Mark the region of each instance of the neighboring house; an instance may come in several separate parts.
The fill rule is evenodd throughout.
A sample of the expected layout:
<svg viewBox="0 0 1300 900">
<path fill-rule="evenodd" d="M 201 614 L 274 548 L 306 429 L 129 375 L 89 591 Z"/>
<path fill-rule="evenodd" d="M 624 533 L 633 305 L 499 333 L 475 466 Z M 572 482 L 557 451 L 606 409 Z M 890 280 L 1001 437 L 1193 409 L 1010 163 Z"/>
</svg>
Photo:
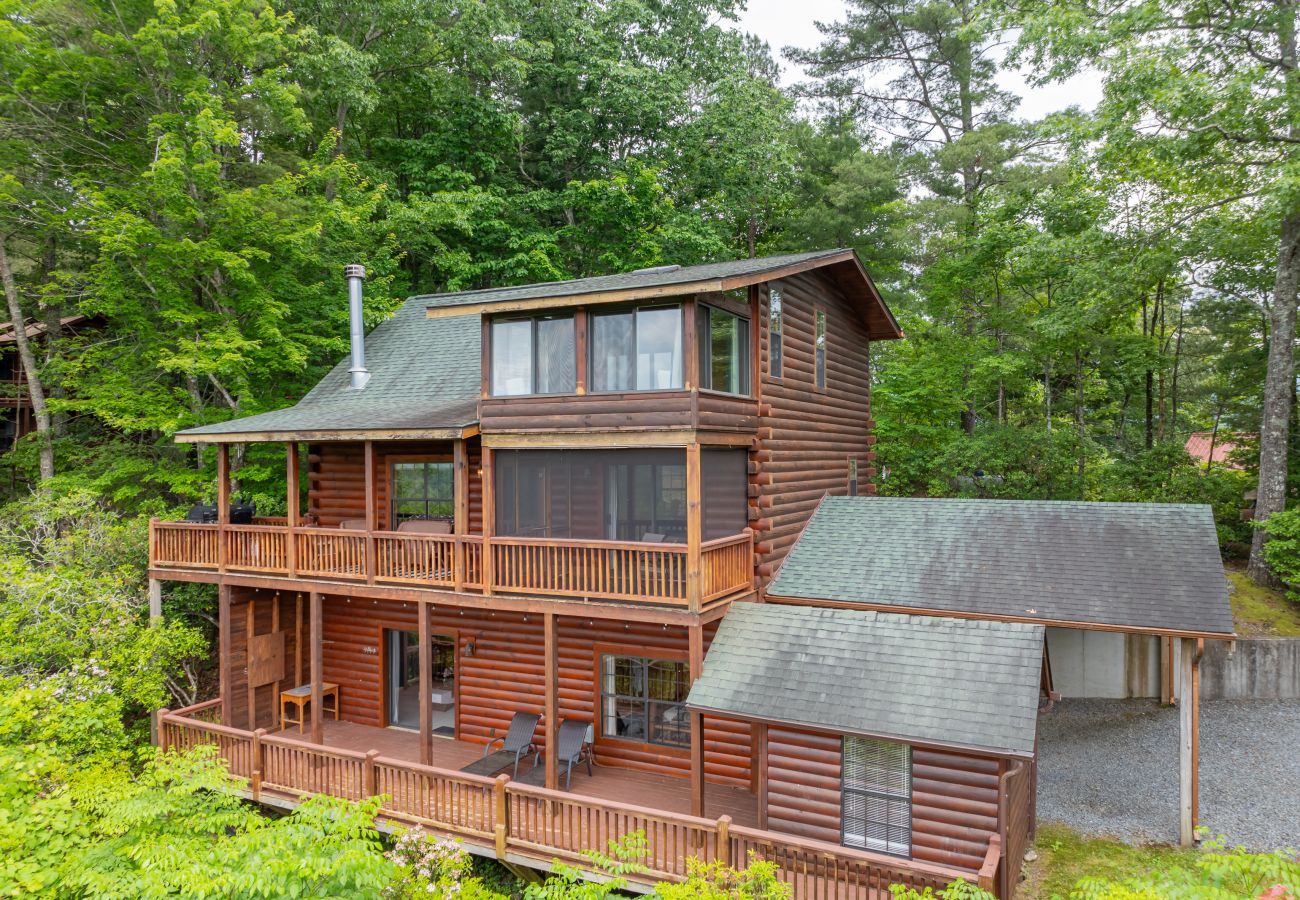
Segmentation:
<svg viewBox="0 0 1300 900">
<path fill-rule="evenodd" d="M 545 868 L 636 829 L 647 834 L 646 880 L 684 877 L 686 856 L 742 864 L 753 852 L 777 862 L 799 897 L 876 896 L 891 883 L 941 887 L 959 876 L 1010 895 L 1033 820 L 1037 709 L 1053 689 L 1043 653 L 1045 623 L 1078 627 L 1076 606 L 967 614 L 964 584 L 999 594 L 977 552 L 957 553 L 963 538 L 999 539 L 998 526 L 851 494 L 874 494 L 869 345 L 902 334 L 852 250 L 839 250 L 413 299 L 361 342 L 359 272 L 351 276 L 354 351 L 295 407 L 180 433 L 178 440 L 216 444 L 219 473 L 215 522 L 151 523 L 151 578 L 219 584 L 221 697 L 158 719 L 164 746 L 216 743 L 256 800 L 291 807 L 302 794 L 385 795 L 383 817 L 453 835 L 510 866 Z M 265 519 L 230 501 L 229 445 L 281 441 L 287 450 L 287 516 Z M 1136 596 L 1120 579 L 1092 623 L 1165 635 L 1228 636 L 1212 573 L 1188 587 L 1188 623 L 1146 621 L 1170 610 L 1140 607 L 1137 622 L 1106 623 Z M 1075 552 L 1026 570 L 1021 593 L 1072 580 L 1096 533 L 1078 532 Z M 951 602 L 904 603 L 888 579 L 917 574 L 917 591 L 951 592 Z M 1170 531 L 1200 547 L 1200 511 L 1184 506 L 1190 526 Z"/>
<path fill-rule="evenodd" d="M 32 407 L 27 379 L 18 352 L 16 338 L 12 322 L 0 323 L 0 453 L 11 451 L 19 440 L 37 429 Z M 75 332 L 84 328 L 93 320 L 82 314 L 61 318 L 60 326 L 64 331 Z M 46 325 L 42 322 L 32 322 L 26 326 L 26 336 L 37 348 L 44 343 Z"/>
<path fill-rule="evenodd" d="M 1231 455 L 1242 447 L 1243 443 L 1256 441 L 1259 435 L 1252 433 L 1242 433 L 1206 431 L 1189 433 L 1184 449 L 1203 467 L 1217 465 L 1221 467 L 1239 469 L 1244 467 L 1231 459 Z"/>
</svg>

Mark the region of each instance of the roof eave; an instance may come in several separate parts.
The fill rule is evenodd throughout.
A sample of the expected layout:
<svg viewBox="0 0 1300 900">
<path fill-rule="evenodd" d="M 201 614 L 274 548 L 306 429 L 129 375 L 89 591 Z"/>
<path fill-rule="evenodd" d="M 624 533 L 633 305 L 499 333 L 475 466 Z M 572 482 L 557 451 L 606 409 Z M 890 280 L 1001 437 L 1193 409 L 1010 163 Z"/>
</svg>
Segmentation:
<svg viewBox="0 0 1300 900">
<path fill-rule="evenodd" d="M 252 430 L 244 432 L 196 433 L 179 432 L 174 435 L 174 442 L 181 444 L 204 444 L 282 442 L 294 441 L 309 442 L 354 441 L 374 440 L 383 441 L 414 440 L 449 440 L 473 437 L 479 433 L 478 422 L 473 422 L 458 426 L 409 428 L 333 429 L 292 429 Z"/>
</svg>

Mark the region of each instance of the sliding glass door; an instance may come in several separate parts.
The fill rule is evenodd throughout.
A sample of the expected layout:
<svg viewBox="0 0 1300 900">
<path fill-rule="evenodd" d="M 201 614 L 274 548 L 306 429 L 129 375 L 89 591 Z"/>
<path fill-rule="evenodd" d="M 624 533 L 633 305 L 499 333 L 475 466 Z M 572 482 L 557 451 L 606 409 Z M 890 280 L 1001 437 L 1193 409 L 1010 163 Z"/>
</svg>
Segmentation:
<svg viewBox="0 0 1300 900">
<path fill-rule="evenodd" d="M 420 677 L 418 631 L 385 630 L 387 719 L 390 727 L 418 730 L 420 725 L 419 704 Z M 455 697 L 456 641 L 454 636 L 434 635 L 431 639 L 431 695 L 432 731 L 435 736 L 455 737 Z"/>
</svg>

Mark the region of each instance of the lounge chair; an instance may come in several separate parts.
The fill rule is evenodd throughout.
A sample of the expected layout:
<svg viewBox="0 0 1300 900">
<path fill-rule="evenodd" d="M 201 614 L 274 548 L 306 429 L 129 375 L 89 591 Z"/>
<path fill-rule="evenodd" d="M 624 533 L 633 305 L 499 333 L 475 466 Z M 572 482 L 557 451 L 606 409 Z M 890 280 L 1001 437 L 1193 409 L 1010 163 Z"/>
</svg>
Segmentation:
<svg viewBox="0 0 1300 900">
<path fill-rule="evenodd" d="M 513 764 L 513 777 L 518 777 L 519 760 L 532 752 L 535 756 L 534 766 L 535 768 L 537 748 L 531 739 L 540 720 L 540 715 L 518 712 L 514 716 L 504 738 L 493 738 L 484 748 L 483 757 L 461 768 L 460 771 L 472 774 L 490 776 Z M 501 749 L 494 752 L 490 752 L 497 741 L 501 741 Z"/>
<path fill-rule="evenodd" d="M 590 723 L 579 720 L 567 719 L 560 722 L 556 743 L 557 775 L 563 775 L 565 791 L 570 789 L 572 770 L 575 763 L 585 759 L 588 775 L 592 775 L 591 753 L 588 748 L 587 739 Z M 545 785 L 545 766 L 536 764 L 519 780 L 524 784 Z"/>
</svg>

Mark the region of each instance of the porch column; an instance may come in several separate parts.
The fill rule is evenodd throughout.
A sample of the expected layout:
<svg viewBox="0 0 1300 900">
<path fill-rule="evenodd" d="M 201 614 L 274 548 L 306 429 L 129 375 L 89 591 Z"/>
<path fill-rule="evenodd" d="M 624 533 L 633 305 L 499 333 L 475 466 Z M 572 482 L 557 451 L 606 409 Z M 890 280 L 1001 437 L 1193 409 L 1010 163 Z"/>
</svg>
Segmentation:
<svg viewBox="0 0 1300 900">
<path fill-rule="evenodd" d="M 483 521 L 481 575 L 483 581 L 482 590 L 483 595 L 492 595 L 494 579 L 494 555 L 490 541 L 496 534 L 495 511 L 495 487 L 493 467 L 494 450 L 484 444 L 482 448 L 481 480 L 482 486 Z"/>
<path fill-rule="evenodd" d="M 419 732 L 420 762 L 425 765 L 431 765 L 432 753 L 431 676 L 432 658 L 429 607 L 423 601 L 417 604 L 419 652 L 419 701 L 420 705 L 419 718 Z"/>
<path fill-rule="evenodd" d="M 1196 639 L 1182 638 L 1178 641 L 1179 749 L 1179 819 L 1180 842 L 1184 847 L 1194 844 L 1197 813 L 1199 763 L 1198 758 L 1198 672 L 1199 664 Z"/>
<path fill-rule="evenodd" d="M 700 446 L 697 441 L 686 446 L 686 516 L 687 546 L 686 571 L 686 601 L 691 612 L 698 612 L 701 600 L 701 544 L 702 534 L 701 511 L 701 469 Z"/>
<path fill-rule="evenodd" d="M 376 461 L 373 441 L 368 440 L 364 442 L 365 496 L 365 523 L 366 527 L 365 550 L 365 566 L 367 583 L 375 583 L 376 570 L 374 533 L 377 528 L 376 487 Z"/>
<path fill-rule="evenodd" d="M 286 453 L 286 522 L 288 533 L 286 537 L 286 559 L 289 577 L 297 577 L 296 543 L 295 530 L 300 522 L 300 465 L 299 446 L 297 442 L 290 441 L 285 443 Z"/>
<path fill-rule="evenodd" d="M 545 611 L 543 615 L 544 633 L 544 689 L 545 693 L 544 710 L 545 754 L 545 785 L 548 789 L 556 790 L 558 782 L 557 748 L 558 732 L 558 709 L 557 646 L 555 613 Z"/>
<path fill-rule="evenodd" d="M 310 595 L 310 666 L 311 688 L 311 742 L 319 744 L 323 743 L 323 717 L 322 713 L 323 693 L 322 685 L 323 681 L 323 608 L 322 595 L 314 590 Z"/>
<path fill-rule="evenodd" d="M 705 816 L 704 791 L 705 793 L 703 714 L 691 709 L 690 716 L 690 728 L 691 750 L 690 761 L 691 783 L 691 814 L 698 817 Z M 688 627 L 689 665 L 689 675 L 692 686 L 702 673 L 704 654 L 702 624 L 697 623 Z"/>
<path fill-rule="evenodd" d="M 222 443 L 217 445 L 217 510 L 218 532 L 217 538 L 218 546 L 218 567 L 220 571 L 225 572 L 227 561 L 227 540 L 226 529 L 230 522 L 230 481 L 229 444 Z"/>
<path fill-rule="evenodd" d="M 219 614 L 218 618 L 219 630 L 219 692 L 222 702 L 221 724 L 231 726 L 231 704 L 233 700 L 231 686 L 231 587 L 221 583 L 218 588 Z"/>
<path fill-rule="evenodd" d="M 148 578 L 148 599 L 150 624 L 155 626 L 161 624 L 162 614 L 162 584 L 160 579 Z"/>
<path fill-rule="evenodd" d="M 453 491 L 454 509 L 453 530 L 456 540 L 453 546 L 453 588 L 457 593 L 464 590 L 466 562 L 466 547 L 462 538 L 469 532 L 469 478 L 467 444 L 464 438 L 453 440 Z"/>
</svg>

